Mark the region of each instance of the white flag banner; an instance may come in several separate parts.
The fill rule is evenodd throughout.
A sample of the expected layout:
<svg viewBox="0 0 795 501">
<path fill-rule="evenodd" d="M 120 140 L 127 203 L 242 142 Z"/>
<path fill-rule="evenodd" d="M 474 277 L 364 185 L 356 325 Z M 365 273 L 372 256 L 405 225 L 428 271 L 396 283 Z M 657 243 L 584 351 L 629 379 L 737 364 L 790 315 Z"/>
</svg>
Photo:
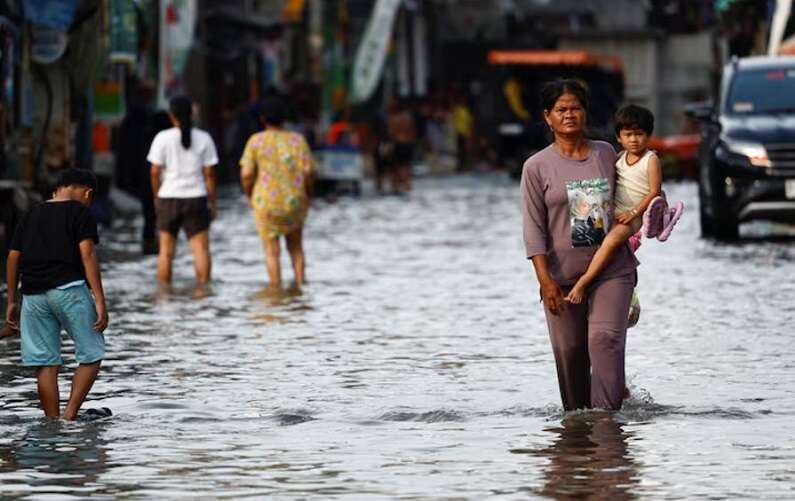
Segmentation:
<svg viewBox="0 0 795 501">
<path fill-rule="evenodd" d="M 771 24 L 770 37 L 768 47 L 768 55 L 773 56 L 777 55 L 782 42 L 786 26 L 790 16 L 792 5 L 792 0 L 777 0 Z"/>
<path fill-rule="evenodd" d="M 402 0 L 377 0 L 364 34 L 355 56 L 352 79 L 352 97 L 355 102 L 361 102 L 367 100 L 373 93 L 380 79 L 392 34 L 395 18 Z"/>
<path fill-rule="evenodd" d="M 182 76 L 186 66 L 190 49 L 193 43 L 194 29 L 197 17 L 197 0 L 160 0 L 159 70 L 157 96 L 158 106 L 164 109 L 168 107 L 168 99 L 182 90 Z"/>
</svg>

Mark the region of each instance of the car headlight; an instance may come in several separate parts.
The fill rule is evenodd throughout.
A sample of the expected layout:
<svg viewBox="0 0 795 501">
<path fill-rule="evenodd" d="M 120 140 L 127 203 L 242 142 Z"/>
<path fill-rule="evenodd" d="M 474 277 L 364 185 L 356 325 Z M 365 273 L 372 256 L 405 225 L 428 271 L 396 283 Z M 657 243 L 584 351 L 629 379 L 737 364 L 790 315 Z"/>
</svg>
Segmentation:
<svg viewBox="0 0 795 501">
<path fill-rule="evenodd" d="M 747 142 L 737 142 L 733 141 L 724 143 L 727 149 L 732 152 L 747 157 L 750 163 L 755 166 L 762 167 L 771 167 L 772 164 L 765 148 L 762 144 Z"/>
</svg>

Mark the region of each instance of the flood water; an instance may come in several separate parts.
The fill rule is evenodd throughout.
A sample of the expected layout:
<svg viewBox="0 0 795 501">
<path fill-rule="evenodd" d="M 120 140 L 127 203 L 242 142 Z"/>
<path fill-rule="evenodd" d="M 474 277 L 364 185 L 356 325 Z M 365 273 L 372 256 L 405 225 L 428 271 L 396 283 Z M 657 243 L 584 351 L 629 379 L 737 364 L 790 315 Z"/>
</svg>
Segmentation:
<svg viewBox="0 0 795 501">
<path fill-rule="evenodd" d="M 19 339 L 0 340 L 0 496 L 4 499 L 226 498 L 325 499 L 466 499 L 589 498 L 594 499 L 795 498 L 795 241 L 752 238 L 730 246 L 699 239 L 695 184 L 668 185 L 669 198 L 684 200 L 688 208 L 669 242 L 646 241 L 639 252 L 641 321 L 628 335 L 627 370 L 632 396 L 624 411 L 613 414 L 586 412 L 562 414 L 554 366 L 531 266 L 523 257 L 517 185 L 504 177 L 471 177 L 419 180 L 410 199 L 369 197 L 316 203 L 305 231 L 309 283 L 302 292 L 275 294 L 267 291 L 263 253 L 246 208 L 233 189 L 224 196 L 219 220 L 213 227 L 214 281 L 205 298 L 191 289 L 192 267 L 183 242 L 179 250 L 174 291 L 160 291 L 153 285 L 155 258 L 139 256 L 136 226 L 104 232 L 103 271 L 111 314 L 107 361 L 85 407 L 111 407 L 115 416 L 96 422 L 48 422 L 40 417 L 33 374 L 18 367 Z M 62 399 L 68 391 L 71 364 L 61 379 Z"/>
</svg>

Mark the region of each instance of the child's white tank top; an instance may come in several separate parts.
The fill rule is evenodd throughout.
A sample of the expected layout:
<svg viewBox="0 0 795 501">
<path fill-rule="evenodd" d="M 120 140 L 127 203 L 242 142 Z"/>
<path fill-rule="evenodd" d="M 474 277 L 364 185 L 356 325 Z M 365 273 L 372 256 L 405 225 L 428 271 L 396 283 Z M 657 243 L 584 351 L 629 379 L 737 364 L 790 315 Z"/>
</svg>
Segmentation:
<svg viewBox="0 0 795 501">
<path fill-rule="evenodd" d="M 648 176 L 648 163 L 650 159 L 655 153 L 648 149 L 646 152 L 636 163 L 629 165 L 626 160 L 626 150 L 621 153 L 616 163 L 616 175 L 615 206 L 617 213 L 626 212 L 637 206 L 648 194 L 650 190 Z"/>
</svg>

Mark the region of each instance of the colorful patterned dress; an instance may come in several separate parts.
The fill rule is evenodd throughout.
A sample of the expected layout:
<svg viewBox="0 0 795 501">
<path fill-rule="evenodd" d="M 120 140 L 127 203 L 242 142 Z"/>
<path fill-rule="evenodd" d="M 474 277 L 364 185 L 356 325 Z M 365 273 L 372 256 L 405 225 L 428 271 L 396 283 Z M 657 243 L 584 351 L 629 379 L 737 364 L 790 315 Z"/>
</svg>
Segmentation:
<svg viewBox="0 0 795 501">
<path fill-rule="evenodd" d="M 292 232 L 302 227 L 309 208 L 309 199 L 306 187 L 306 183 L 311 181 L 314 164 L 309 146 L 302 135 L 290 131 L 270 129 L 250 136 L 240 161 L 241 175 L 254 172 L 256 176 L 252 196 L 252 204 L 257 230 L 262 238 L 275 238 Z"/>
</svg>

